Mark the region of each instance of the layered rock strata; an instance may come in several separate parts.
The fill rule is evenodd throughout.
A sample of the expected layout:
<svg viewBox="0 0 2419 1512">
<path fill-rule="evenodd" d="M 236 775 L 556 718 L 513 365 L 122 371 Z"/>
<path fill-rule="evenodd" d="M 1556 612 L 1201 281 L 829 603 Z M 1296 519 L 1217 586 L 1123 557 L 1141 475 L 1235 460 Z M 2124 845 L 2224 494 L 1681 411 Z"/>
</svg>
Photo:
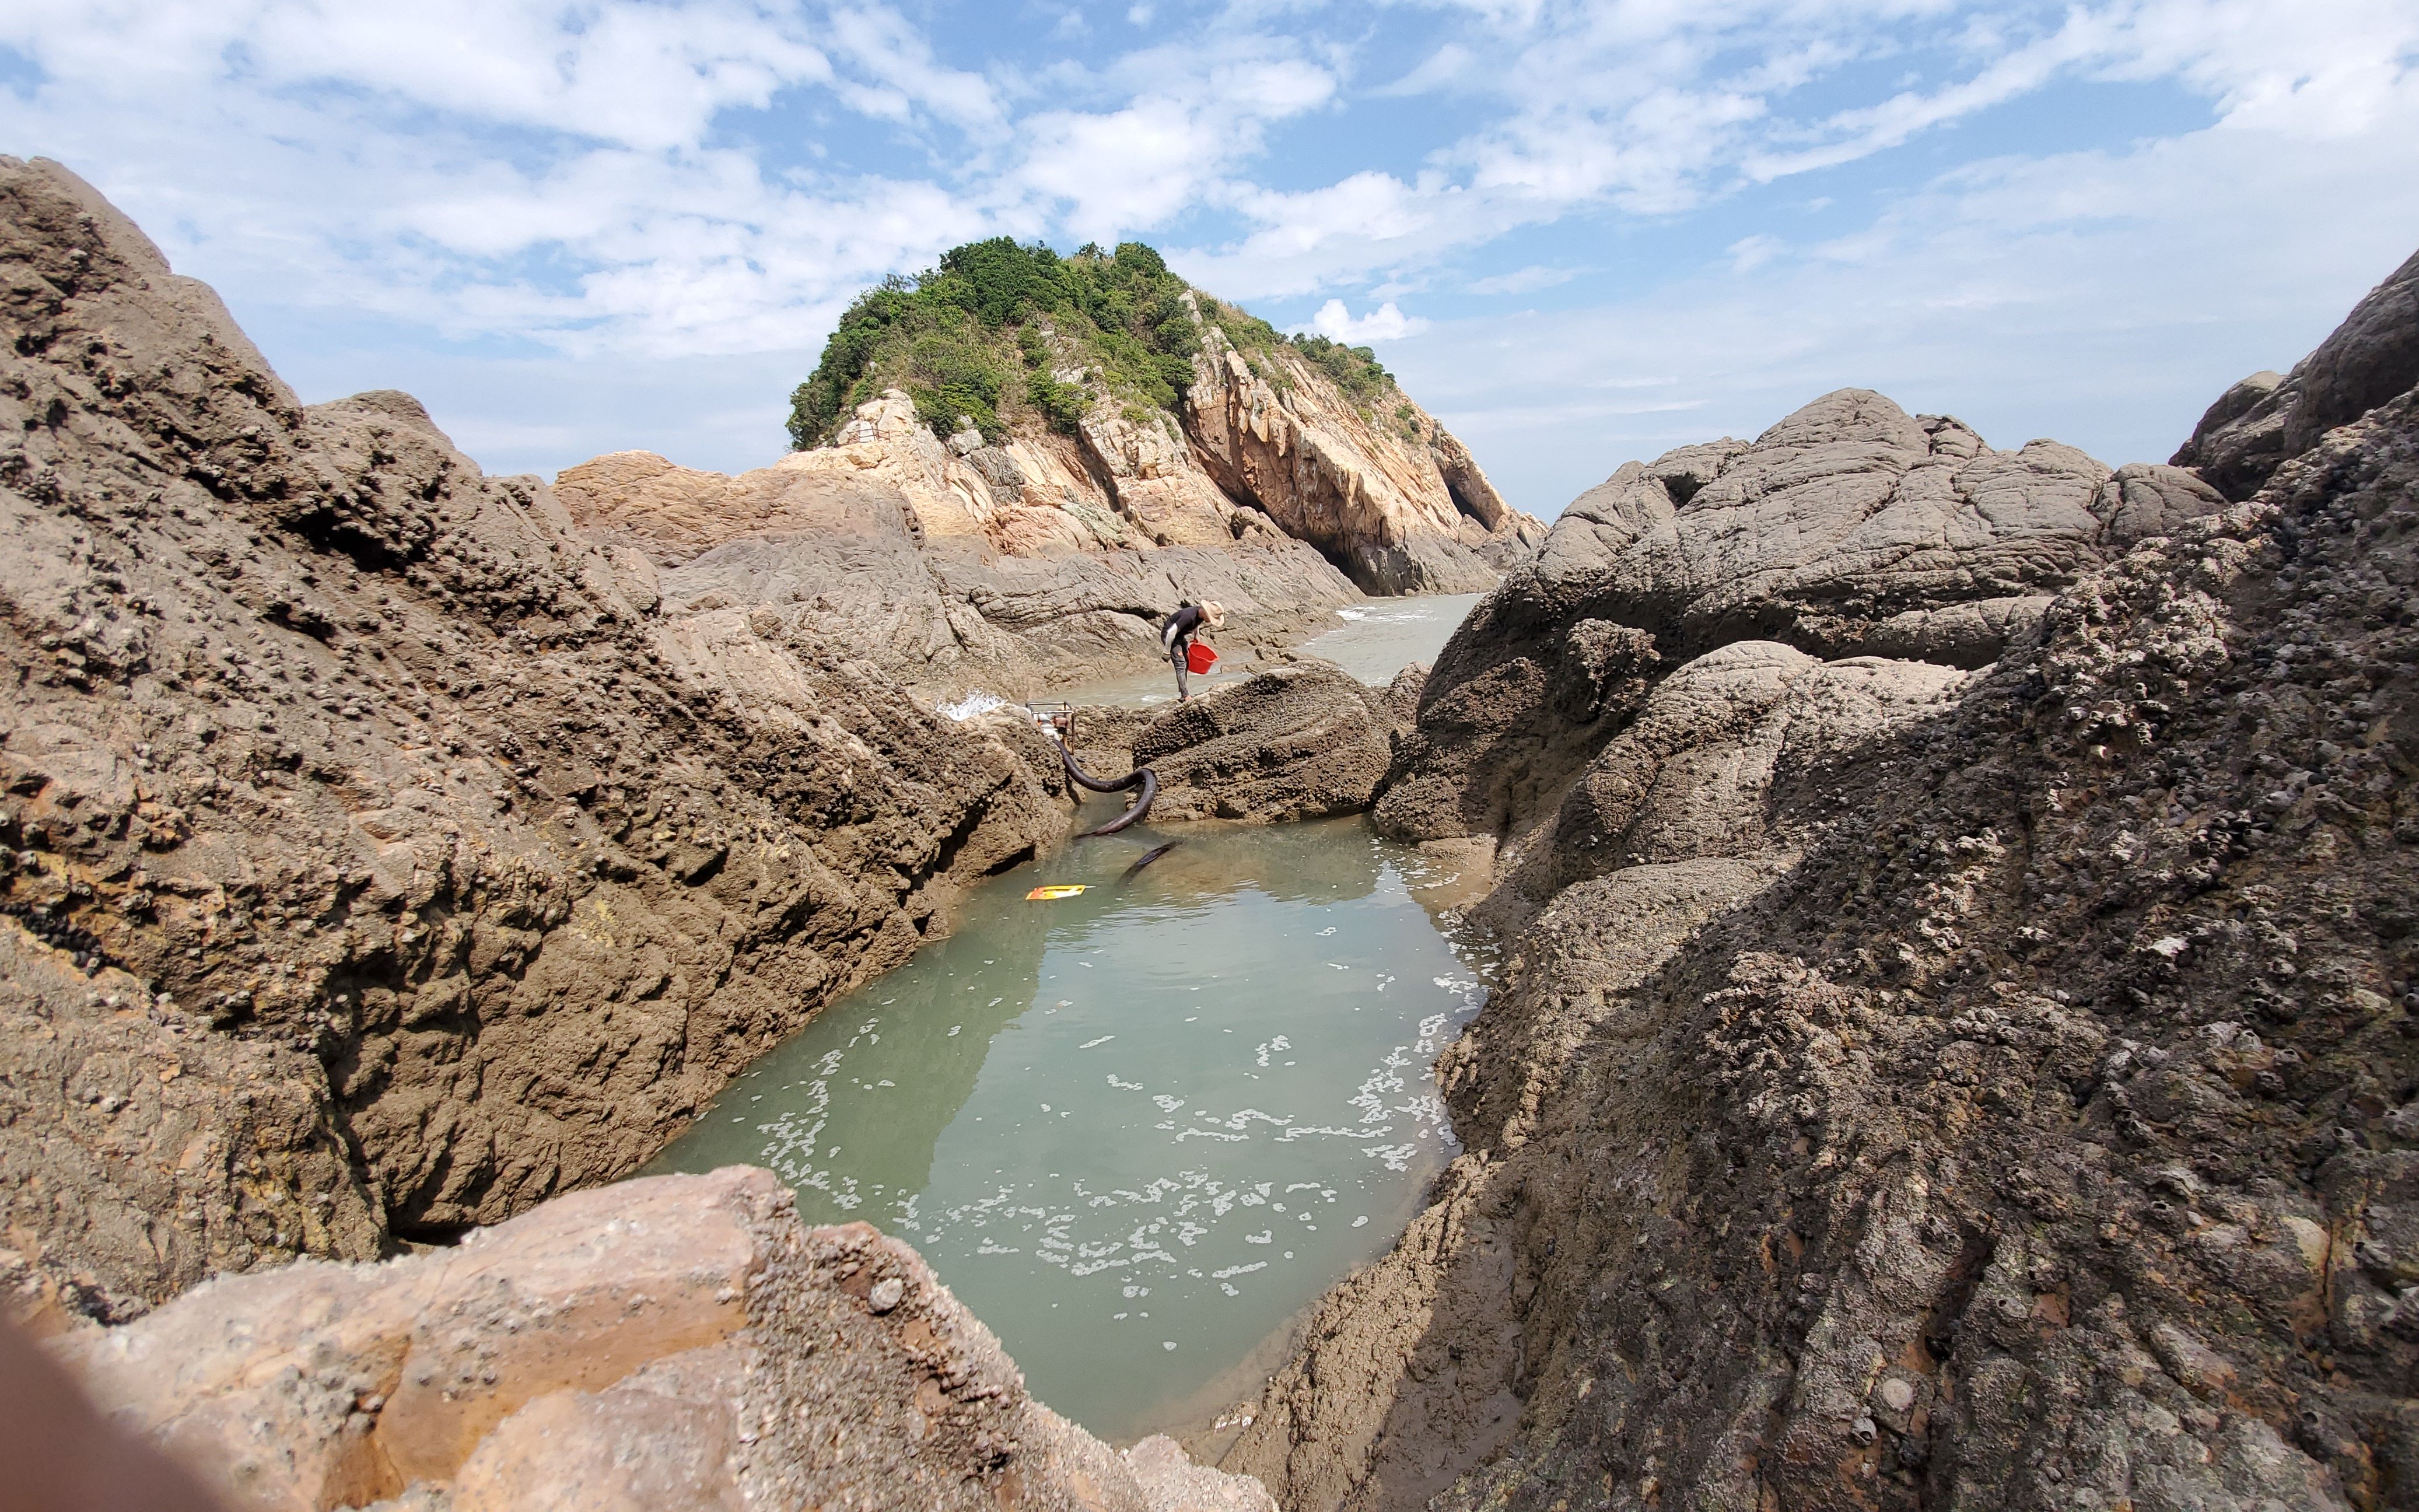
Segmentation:
<svg viewBox="0 0 2419 1512">
<path fill-rule="evenodd" d="M 1833 395 L 1754 444 L 1695 448 L 1624 472 L 1560 521 L 1538 563 L 1490 596 L 1441 658 L 1378 814 L 1398 831 L 1503 844 L 1493 917 L 1513 930 L 1502 987 L 1439 1070 L 1465 1149 L 1396 1250 L 1326 1299 L 1226 1464 L 1260 1473 L 1287 1507 L 2394 1507 L 2419 1483 L 2418 1231 L 2419 1079 L 2419 393 L 2384 373 L 2415 338 L 2405 267 L 2297 372 L 2310 419 L 2240 473 L 2196 438 L 2208 480 L 2172 469 L 2098 470 L 2059 447 L 1988 455 L 1946 421 L 1907 420 L 1869 394 Z M 1860 656 L 1895 623 L 1898 659 Z"/>
<path fill-rule="evenodd" d="M 655 1178 L 562 1198 L 451 1249 L 373 1266 L 309 1263 L 208 1284 L 126 1328 L 82 1330 L 54 1344 L 101 1406 L 247 1508 L 293 1512 L 345 1506 L 490 1512 L 553 1507 L 661 1512 L 765 1506 L 1040 1507 L 1086 1512 L 1258 1512 L 1271 1505 L 1256 1483 L 1193 1465 L 1164 1438 L 1119 1454 L 1034 1401 L 993 1335 L 957 1303 L 912 1249 L 863 1225 L 807 1229 L 770 1172 L 733 1167 L 706 1176 Z"/>
<path fill-rule="evenodd" d="M 1211 326 L 1183 401 L 1184 429 L 1199 455 L 1199 467 L 1232 499 L 1248 501 L 1290 535 L 1316 545 L 1368 593 L 1475 593 L 1493 586 L 1502 569 L 1524 559 L 1546 537 L 1543 523 L 1508 506 L 1461 442 L 1408 398 L 1390 415 L 1365 414 L 1337 393 L 1309 362 L 1288 347 L 1246 354 Z"/>
<path fill-rule="evenodd" d="M 399 1236 L 438 1237 L 634 1169 L 733 1073 L 838 993 L 907 957 L 962 881 L 1008 866 L 1063 834 L 1056 775 L 1010 733 L 939 720 L 845 648 L 769 612 L 647 616 L 648 563 L 585 537 L 545 485 L 484 475 L 399 393 L 300 406 L 203 285 L 176 276 L 137 229 L 56 164 L 0 160 L 0 643 L 12 686 L 0 705 L 0 1217 L 21 1281 L 99 1317 L 128 1317 L 214 1273 L 309 1255 L 368 1259 Z"/>
<path fill-rule="evenodd" d="M 938 702 L 977 690 L 1025 698 L 1058 683 L 1142 669 L 1163 660 L 1156 622 L 1184 602 L 1217 601 L 1227 607 L 1237 636 L 1286 640 L 1362 594 L 1313 548 L 1267 528 L 1221 543 L 1139 549 L 1131 535 L 1053 538 L 1024 519 L 1113 525 L 1118 516 L 1071 506 L 986 511 L 990 533 L 960 524 L 932 501 L 955 476 L 936 471 L 948 458 L 902 401 L 877 401 L 867 440 L 804 453 L 734 478 L 676 467 L 652 453 L 614 453 L 563 471 L 555 490 L 584 532 L 610 547 L 617 562 L 645 567 L 666 619 L 709 624 L 775 623 L 780 634 L 807 634 L 846 658 L 865 661 Z"/>
</svg>

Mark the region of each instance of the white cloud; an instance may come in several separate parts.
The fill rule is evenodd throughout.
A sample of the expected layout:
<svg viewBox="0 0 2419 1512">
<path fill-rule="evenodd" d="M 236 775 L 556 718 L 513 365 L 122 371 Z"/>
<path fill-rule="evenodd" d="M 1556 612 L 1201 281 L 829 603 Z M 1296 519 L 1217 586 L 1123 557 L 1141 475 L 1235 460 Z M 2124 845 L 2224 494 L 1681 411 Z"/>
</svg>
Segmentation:
<svg viewBox="0 0 2419 1512">
<path fill-rule="evenodd" d="M 869 85 L 842 84 L 842 93 L 871 114 L 901 120 L 911 119 L 919 108 L 958 126 L 980 131 L 998 127 L 1004 116 L 989 84 L 979 75 L 936 64 L 927 40 L 895 12 L 877 8 L 840 9 L 831 16 L 830 35 L 837 47 L 866 74 Z"/>
<path fill-rule="evenodd" d="M 1398 340 L 1420 333 L 1427 329 L 1429 322 L 1424 318 L 1405 316 L 1394 301 L 1389 301 L 1360 317 L 1351 317 L 1343 300 L 1332 299 L 1323 303 L 1307 324 L 1307 330 L 1349 346 Z"/>
<path fill-rule="evenodd" d="M 1566 284 L 1581 275 L 1582 270 L 1533 265 L 1505 273 L 1479 278 L 1464 285 L 1467 292 L 1478 295 L 1515 295 L 1533 292 Z"/>
<path fill-rule="evenodd" d="M 2258 0 L 2104 0 L 2101 5 L 1965 16 L 1945 0 L 1767 0 L 1744 5 L 1476 6 L 1498 50 L 1466 68 L 1451 43 L 1379 96 L 1443 76 L 1484 79 L 1502 108 L 1491 121 L 1429 155 L 1434 171 L 1386 177 L 1387 204 L 1372 205 L 1366 172 L 1321 188 L 1242 195 L 1236 206 L 1264 227 L 1193 262 L 1244 297 L 1302 293 L 1456 255 L 1524 228 L 1606 208 L 1647 217 L 1681 215 L 1754 185 L 1868 158 L 2066 80 L 2171 80 L 2209 98 L 2223 121 L 2311 136 L 2367 134 L 2414 87 L 2419 10 L 2401 0 L 2311 0 L 2288 8 Z M 1829 73 L 1928 45 L 1963 64 L 1945 80 L 1806 119 L 1792 114 L 1795 90 Z M 1364 208 L 1379 212 L 1364 226 L 1350 217 Z"/>
<path fill-rule="evenodd" d="M 1780 255 L 1785 249 L 1785 244 L 1777 238 L 1758 233 L 1732 243 L 1727 251 L 1733 270 L 1743 274 L 1752 272 Z"/>
<path fill-rule="evenodd" d="M 10 42 L 54 76 L 156 111 L 195 88 L 231 103 L 249 94 L 344 86 L 360 91 L 365 114 L 385 106 L 435 111 L 648 148 L 694 144 L 720 109 L 763 105 L 783 85 L 829 78 L 829 64 L 797 20 L 752 6 L 700 0 L 667 6 L 595 6 L 585 15 L 529 0 L 426 0 L 410 7 L 329 7 L 301 0 L 94 0 L 75 7 L 14 7 Z"/>
<path fill-rule="evenodd" d="M 1439 47 L 1418 65 L 1396 81 L 1370 91 L 1372 95 L 1382 98 L 1415 96 L 1448 87 L 1467 80 L 1479 60 L 1473 50 L 1458 42 L 1447 42 Z"/>
<path fill-rule="evenodd" d="M 1075 239 L 1107 242 L 1159 226 L 1196 204 L 1228 199 L 1235 192 L 1229 177 L 1262 151 L 1269 127 L 1327 104 L 1338 82 L 1332 71 L 1271 39 L 1246 35 L 1195 46 L 1158 46 L 1119 58 L 1102 77 L 1084 81 L 1094 91 L 1131 90 L 1124 104 L 1108 109 L 1058 106 L 1027 116 L 1017 130 L 1027 149 L 999 187 L 999 192 L 1044 206 Z"/>
<path fill-rule="evenodd" d="M 724 112 L 763 108 L 784 90 L 832 85 L 835 66 L 796 12 L 708 0 L 655 5 L 435 4 L 408 10 L 311 8 L 286 0 L 168 5 L 103 0 L 100 7 L 46 8 L 16 45 L 45 75 L 31 94 L 0 92 L 0 131 L 88 173 L 167 244 L 181 265 L 223 284 L 232 298 L 378 314 L 457 338 L 526 337 L 580 353 L 744 350 L 818 342 L 839 302 L 860 283 L 1000 221 L 931 184 L 775 175 L 751 150 L 713 142 Z M 981 117 L 981 83 L 928 67 L 916 42 L 865 11 L 825 31 L 852 68 L 925 108 Z"/>
<path fill-rule="evenodd" d="M 1388 352 L 1388 366 L 1471 445 L 1516 504 L 1548 515 L 1626 461 L 1721 435 L 1752 436 L 1814 396 L 1841 386 L 1876 387 L 1911 409 L 1955 412 L 2004 448 L 2050 435 L 2114 462 L 2165 459 L 2225 387 L 2255 369 L 2289 367 L 2419 243 L 2419 193 L 2377 194 L 2379 184 L 2419 184 L 2419 99 L 2409 99 L 2354 147 L 2313 155 L 2291 134 L 2226 125 L 2130 148 L 1996 162 L 1904 198 L 1845 249 L 1771 263 L 1748 279 L 1730 276 L 1730 264 L 1592 308 L 1440 322 Z"/>
<path fill-rule="evenodd" d="M 1887 374 L 2047 372 L 2059 341 L 2094 355 L 2059 392 L 2100 393 L 2079 423 L 2143 413 L 2151 396 L 2200 392 L 2194 332 L 2303 330 L 2383 244 L 2419 240 L 2419 7 L 2402 0 L 2045 0 L 1985 7 L 1954 0 L 1348 0 L 1326 8 L 1242 0 L 1200 14 L 1135 0 L 1115 39 L 1087 31 L 1081 8 L 1042 0 L 997 33 L 867 0 L 439 0 L 386 8 L 301 0 L 88 0 L 13 8 L 7 47 L 39 77 L 0 89 L 0 142 L 63 159 L 121 201 L 187 270 L 218 282 L 243 318 L 296 333 L 273 357 L 327 381 L 385 382 L 370 348 L 329 358 L 313 330 L 336 320 L 529 354 L 526 383 L 480 387 L 460 363 L 428 363 L 431 379 L 501 407 L 476 428 L 511 455 L 600 432 L 586 406 L 618 392 L 644 429 L 707 358 L 756 374 L 800 371 L 855 289 L 979 235 L 1158 241 L 1185 273 L 1229 298 L 1324 301 L 1310 327 L 1356 342 L 1393 341 L 1388 361 L 1518 448 L 1515 475 L 1555 451 L 1518 424 L 1698 425 L 1860 364 Z M 2021 148 L 2051 89 L 2114 85 L 2200 100 L 2207 126 L 2050 158 Z M 780 394 L 745 405 L 717 388 L 672 435 L 716 446 L 756 425 L 772 450 Z M 1459 299 L 1562 286 L 1556 316 L 1428 324 Z M 2110 355 L 2100 334 L 2134 319 L 2165 348 Z M 1995 158 L 1949 129 L 1988 118 Z M 978 31 L 1004 52 L 970 58 Z"/>
</svg>

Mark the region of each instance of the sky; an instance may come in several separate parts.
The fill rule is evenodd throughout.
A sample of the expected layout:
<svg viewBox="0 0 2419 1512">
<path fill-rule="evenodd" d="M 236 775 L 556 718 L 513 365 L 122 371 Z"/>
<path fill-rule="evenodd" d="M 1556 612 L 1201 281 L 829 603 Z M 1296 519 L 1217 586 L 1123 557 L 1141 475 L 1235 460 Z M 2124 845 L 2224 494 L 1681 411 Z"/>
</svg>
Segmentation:
<svg viewBox="0 0 2419 1512">
<path fill-rule="evenodd" d="M 1975 7 L 1946 0 L 1282 0 L 824 4 L 744 0 L 0 0 L 0 151 L 62 161 L 137 219 L 182 272 L 208 280 L 305 401 L 402 387 L 489 471 L 551 473 L 600 452 L 643 447 L 690 466 L 735 472 L 779 455 L 789 395 L 855 291 L 978 237 L 1152 242 L 1193 282 L 1280 325 L 1364 343 L 1471 448 L 1512 502 L 1546 517 L 1626 461 L 1724 434 L 1749 437 L 1831 388 L 1873 387 L 1915 411 L 1956 413 L 2001 448 L 2053 435 L 2112 463 L 2165 458 L 2217 393 L 2252 370 L 2289 367 L 2419 244 L 2419 5 L 2410 0 L 2142 0 Z"/>
</svg>

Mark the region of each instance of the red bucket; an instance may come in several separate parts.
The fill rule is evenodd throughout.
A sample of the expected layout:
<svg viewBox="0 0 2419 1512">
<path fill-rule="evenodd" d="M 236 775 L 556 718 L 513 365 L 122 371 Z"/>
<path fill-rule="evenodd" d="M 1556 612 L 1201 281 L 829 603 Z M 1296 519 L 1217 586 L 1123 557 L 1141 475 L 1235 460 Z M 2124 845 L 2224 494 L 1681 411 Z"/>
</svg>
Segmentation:
<svg viewBox="0 0 2419 1512">
<path fill-rule="evenodd" d="M 1210 673 L 1218 659 L 1217 652 L 1206 644 L 1194 640 L 1188 646 L 1187 664 L 1189 672 L 1195 675 Z"/>
</svg>

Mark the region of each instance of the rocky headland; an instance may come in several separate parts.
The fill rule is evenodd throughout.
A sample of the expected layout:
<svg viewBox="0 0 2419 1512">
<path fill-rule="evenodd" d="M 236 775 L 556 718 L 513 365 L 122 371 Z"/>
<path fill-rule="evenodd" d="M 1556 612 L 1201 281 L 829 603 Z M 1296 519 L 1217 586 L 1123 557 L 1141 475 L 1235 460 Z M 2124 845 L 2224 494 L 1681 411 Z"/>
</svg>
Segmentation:
<svg viewBox="0 0 2419 1512">
<path fill-rule="evenodd" d="M 1014 697 L 1158 661 L 1155 622 L 1183 602 L 1220 601 L 1239 642 L 1282 645 L 1367 594 L 1479 592 L 1544 540 L 1544 526 L 1505 503 L 1460 442 L 1407 396 L 1366 349 L 1282 336 L 1259 320 L 1193 289 L 1139 243 L 1068 257 L 1003 240 L 957 248 L 919 278 L 873 288 L 851 309 L 794 405 L 792 455 L 737 478 L 681 468 L 651 453 L 614 453 L 564 471 L 553 489 L 577 524 L 625 569 L 624 590 L 668 617 L 809 635 L 937 699 L 979 689 Z"/>
<path fill-rule="evenodd" d="M 2419 256 L 2290 375 L 2252 378 L 2221 397 L 2171 465 L 2109 468 L 2051 441 L 1994 453 L 1968 428 L 1857 390 L 1826 395 L 1750 442 L 1721 440 L 1626 467 L 1563 514 L 1539 557 L 1483 601 L 1437 662 L 1375 811 L 1380 827 L 1494 863 L 1480 916 L 1506 937 L 1505 980 L 1438 1071 L 1465 1149 L 1394 1254 L 1332 1292 L 1224 1464 L 1257 1474 L 1288 1508 L 2396 1507 L 2419 1493 Z"/>
</svg>

